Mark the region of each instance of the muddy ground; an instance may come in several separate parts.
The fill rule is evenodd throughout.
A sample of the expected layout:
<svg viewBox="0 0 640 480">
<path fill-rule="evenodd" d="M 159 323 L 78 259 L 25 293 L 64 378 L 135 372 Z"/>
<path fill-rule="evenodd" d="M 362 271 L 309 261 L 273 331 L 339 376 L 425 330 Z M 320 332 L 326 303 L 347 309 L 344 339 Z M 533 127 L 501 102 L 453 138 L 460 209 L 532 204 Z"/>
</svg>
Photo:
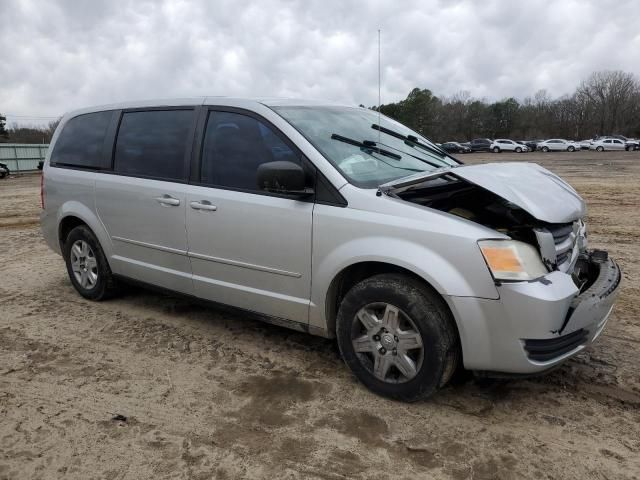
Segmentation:
<svg viewBox="0 0 640 480">
<path fill-rule="evenodd" d="M 572 154 L 476 154 L 462 157 L 469 162 L 511 159 L 537 161 L 568 179 L 589 202 L 590 245 L 608 248 L 624 269 L 624 289 L 607 328 L 597 343 L 555 372 L 537 379 L 487 382 L 463 376 L 432 399 L 414 405 L 380 399 L 358 384 L 343 365 L 334 342 L 253 321 L 235 313 L 191 304 L 184 300 L 132 288 L 121 298 L 102 303 L 89 303 L 72 290 L 61 258 L 47 249 L 38 230 L 39 179 L 37 175 L 0 180 L 0 479 L 285 478 L 467 479 L 524 478 L 637 479 L 640 473 L 640 152 L 601 154 L 583 152 Z M 112 418 L 122 414 L 127 421 Z"/>
</svg>

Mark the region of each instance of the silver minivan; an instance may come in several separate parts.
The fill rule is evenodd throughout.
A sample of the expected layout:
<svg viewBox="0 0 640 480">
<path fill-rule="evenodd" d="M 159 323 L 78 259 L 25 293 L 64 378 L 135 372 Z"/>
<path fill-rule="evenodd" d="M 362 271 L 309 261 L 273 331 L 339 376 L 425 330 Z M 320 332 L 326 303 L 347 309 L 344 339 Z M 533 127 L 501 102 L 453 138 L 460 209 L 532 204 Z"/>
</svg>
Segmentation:
<svg viewBox="0 0 640 480">
<path fill-rule="evenodd" d="M 409 401 L 426 397 L 444 385 L 459 366 L 484 374 L 533 374 L 553 368 L 593 342 L 604 329 L 620 287 L 620 269 L 604 250 L 587 250 L 584 202 L 571 186 L 544 168 L 530 163 L 464 165 L 418 133 L 369 109 L 306 101 L 237 99 L 209 97 L 123 104 L 80 110 L 65 115 L 56 131 L 44 166 L 42 230 L 48 245 L 63 256 L 71 283 L 85 299 L 104 300 L 132 281 L 260 314 L 265 320 L 337 340 L 343 359 L 358 379 L 377 394 Z"/>
</svg>

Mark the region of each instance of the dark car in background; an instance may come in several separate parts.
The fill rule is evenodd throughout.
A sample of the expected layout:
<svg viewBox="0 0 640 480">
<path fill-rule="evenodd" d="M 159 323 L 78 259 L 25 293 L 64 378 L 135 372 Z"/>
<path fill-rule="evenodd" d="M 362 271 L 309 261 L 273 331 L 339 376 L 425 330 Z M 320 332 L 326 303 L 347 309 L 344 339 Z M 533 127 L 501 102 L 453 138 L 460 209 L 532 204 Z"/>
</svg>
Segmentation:
<svg viewBox="0 0 640 480">
<path fill-rule="evenodd" d="M 3 163 L 0 163 L 0 179 L 2 179 L 6 177 L 10 174 L 10 171 L 7 165 Z"/>
<path fill-rule="evenodd" d="M 476 138 L 478 139 L 473 139 L 470 143 L 471 150 L 474 152 L 489 152 L 492 141 L 487 138 Z"/>
<path fill-rule="evenodd" d="M 519 143 L 528 147 L 530 152 L 532 152 L 536 150 L 537 142 L 536 140 L 521 140 L 516 142 Z"/>
<path fill-rule="evenodd" d="M 472 151 L 471 147 L 467 143 L 467 145 L 456 142 L 451 141 L 440 144 L 442 149 L 449 153 L 461 153 L 459 154 L 467 153 L 471 153 Z"/>
</svg>

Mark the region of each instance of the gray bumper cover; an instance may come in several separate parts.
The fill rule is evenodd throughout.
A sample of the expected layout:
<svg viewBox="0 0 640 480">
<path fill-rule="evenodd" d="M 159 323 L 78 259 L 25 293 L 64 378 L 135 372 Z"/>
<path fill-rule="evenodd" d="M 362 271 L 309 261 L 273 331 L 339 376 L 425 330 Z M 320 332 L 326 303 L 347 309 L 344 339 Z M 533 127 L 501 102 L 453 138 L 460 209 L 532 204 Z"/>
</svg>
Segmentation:
<svg viewBox="0 0 640 480">
<path fill-rule="evenodd" d="M 494 300 L 466 297 L 447 297 L 448 301 L 458 325 L 461 338 L 465 368 L 474 370 L 529 374 L 539 372 L 555 366 L 583 349 L 600 335 L 609 317 L 618 294 L 621 281 L 620 269 L 613 260 L 608 259 L 601 264 L 598 276 L 589 288 L 580 294 L 571 276 L 558 271 L 550 273 L 540 281 L 506 283 L 498 287 L 500 299 Z M 556 343 L 565 336 L 575 334 L 584 329 L 583 341 L 549 360 L 539 361 L 530 359 L 524 346 L 526 340 Z"/>
</svg>

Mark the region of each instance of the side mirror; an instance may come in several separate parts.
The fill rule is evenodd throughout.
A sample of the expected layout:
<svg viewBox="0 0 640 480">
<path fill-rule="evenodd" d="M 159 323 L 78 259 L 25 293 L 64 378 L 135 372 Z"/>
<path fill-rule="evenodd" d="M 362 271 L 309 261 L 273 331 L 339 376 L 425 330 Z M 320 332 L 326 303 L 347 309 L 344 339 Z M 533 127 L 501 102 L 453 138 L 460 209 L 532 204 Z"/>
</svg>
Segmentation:
<svg viewBox="0 0 640 480">
<path fill-rule="evenodd" d="M 257 170 L 257 178 L 258 188 L 271 192 L 303 196 L 312 194 L 313 190 L 306 187 L 306 178 L 305 173 L 302 167 L 296 163 L 289 161 L 274 161 L 261 164 Z"/>
</svg>

